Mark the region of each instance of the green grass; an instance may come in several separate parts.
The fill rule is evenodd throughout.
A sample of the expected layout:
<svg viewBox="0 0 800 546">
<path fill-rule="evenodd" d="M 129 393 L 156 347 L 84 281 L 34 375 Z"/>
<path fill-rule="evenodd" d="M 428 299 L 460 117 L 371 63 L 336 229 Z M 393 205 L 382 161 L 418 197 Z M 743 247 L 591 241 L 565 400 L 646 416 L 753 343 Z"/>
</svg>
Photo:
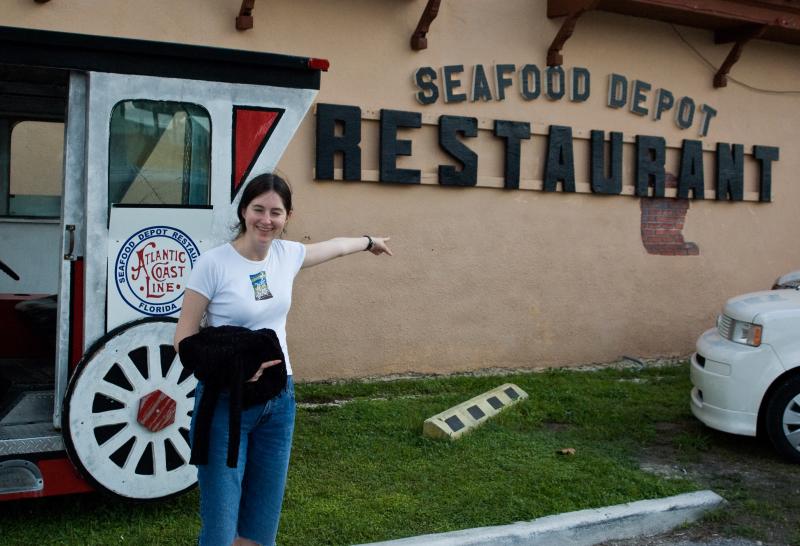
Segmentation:
<svg viewBox="0 0 800 546">
<path fill-rule="evenodd" d="M 685 365 L 663 368 L 585 372 L 557 371 L 509 376 L 457 377 L 364 383 L 300 384 L 297 388 L 298 402 L 348 401 L 342 405 L 300 408 L 279 539 L 280 545 L 351 544 L 525 520 L 556 513 L 671 495 L 700 488 L 685 479 L 667 479 L 640 471 L 635 454 L 660 438 L 658 423 L 688 420 L 688 373 Z M 198 530 L 196 490 L 179 498 L 154 504 L 130 504 L 96 494 L 9 503 L 0 504 L 0 543 L 9 544 L 193 544 Z M 508 381 L 520 385 L 531 397 L 456 442 L 426 439 L 421 434 L 423 419 Z M 708 438 L 679 434 L 678 447 L 691 452 L 708 449 Z M 555 453 L 564 446 L 577 449 L 573 457 Z"/>
</svg>

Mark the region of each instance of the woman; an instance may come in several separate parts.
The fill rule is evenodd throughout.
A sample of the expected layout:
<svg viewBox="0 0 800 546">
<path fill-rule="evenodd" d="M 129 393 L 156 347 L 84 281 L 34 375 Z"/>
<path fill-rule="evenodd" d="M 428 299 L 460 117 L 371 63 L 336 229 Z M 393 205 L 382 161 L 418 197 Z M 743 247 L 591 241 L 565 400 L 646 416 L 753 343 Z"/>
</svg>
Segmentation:
<svg viewBox="0 0 800 546">
<path fill-rule="evenodd" d="M 239 233 L 233 241 L 203 253 L 195 265 L 187 286 L 175 336 L 176 350 L 183 339 L 198 332 L 204 314 L 209 326 L 235 325 L 254 330 L 265 328 L 274 330 L 280 342 L 288 374 L 287 386 L 281 394 L 265 403 L 242 410 L 238 464 L 234 469 L 226 465 L 229 402 L 222 395 L 216 404 L 211 425 L 207 464 L 197 466 L 201 498 L 201 545 L 273 545 L 276 537 L 290 454 L 295 412 L 291 365 L 286 345 L 285 324 L 290 305 L 293 279 L 300 269 L 317 265 L 335 258 L 366 250 L 375 255 L 392 254 L 383 237 L 337 238 L 309 245 L 279 239 L 292 213 L 291 190 L 282 178 L 273 174 L 264 174 L 255 178 L 246 186 L 237 210 Z M 256 382 L 265 369 L 281 362 L 273 360 L 263 363 L 248 382 Z M 198 384 L 195 398 L 200 399 L 204 385 Z"/>
</svg>

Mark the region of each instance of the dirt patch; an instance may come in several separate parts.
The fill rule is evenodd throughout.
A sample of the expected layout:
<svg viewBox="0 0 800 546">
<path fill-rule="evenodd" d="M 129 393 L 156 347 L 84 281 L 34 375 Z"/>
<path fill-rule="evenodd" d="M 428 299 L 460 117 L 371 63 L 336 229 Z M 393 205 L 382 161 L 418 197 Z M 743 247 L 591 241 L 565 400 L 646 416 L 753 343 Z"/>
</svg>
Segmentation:
<svg viewBox="0 0 800 546">
<path fill-rule="evenodd" d="M 304 382 L 308 383 L 331 384 L 345 384 L 355 381 L 363 383 L 373 383 L 390 382 L 411 379 L 425 379 L 455 377 L 475 377 L 496 376 L 500 377 L 512 375 L 545 373 L 557 369 L 576 372 L 592 372 L 609 369 L 636 369 L 674 367 L 685 363 L 690 355 L 671 356 L 648 358 L 637 358 L 624 356 L 619 360 L 611 362 L 590 363 L 573 366 L 566 366 L 538 365 L 522 367 L 511 363 L 507 366 L 497 367 L 478 368 L 473 370 L 440 374 L 441 373 L 421 373 L 412 371 L 379 375 L 371 375 L 355 377 L 319 379 Z"/>
<path fill-rule="evenodd" d="M 679 531 L 684 539 L 709 541 L 723 537 L 753 539 L 769 544 L 800 545 L 800 466 L 786 462 L 777 455 L 765 440 L 727 434 L 709 429 L 697 421 L 688 419 L 684 421 L 657 424 L 657 440 L 639 454 L 639 463 L 642 470 L 673 479 L 689 479 L 701 488 L 713 490 L 725 498 L 728 504 L 698 523 Z M 654 541 L 646 544 L 660 544 Z"/>
<path fill-rule="evenodd" d="M 565 423 L 551 422 L 543 422 L 542 427 L 549 431 L 554 432 L 562 432 L 570 429 L 571 427 L 570 425 Z"/>
</svg>

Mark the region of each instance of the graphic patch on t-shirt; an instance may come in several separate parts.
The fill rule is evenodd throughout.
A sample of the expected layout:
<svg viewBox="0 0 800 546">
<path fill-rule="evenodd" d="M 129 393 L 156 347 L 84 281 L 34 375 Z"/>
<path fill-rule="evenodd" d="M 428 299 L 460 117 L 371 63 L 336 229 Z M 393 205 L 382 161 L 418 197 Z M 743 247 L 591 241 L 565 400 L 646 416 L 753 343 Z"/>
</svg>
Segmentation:
<svg viewBox="0 0 800 546">
<path fill-rule="evenodd" d="M 254 291 L 255 300 L 265 300 L 273 297 L 273 296 L 268 287 L 265 271 L 261 271 L 257 273 L 249 275 Z"/>
</svg>

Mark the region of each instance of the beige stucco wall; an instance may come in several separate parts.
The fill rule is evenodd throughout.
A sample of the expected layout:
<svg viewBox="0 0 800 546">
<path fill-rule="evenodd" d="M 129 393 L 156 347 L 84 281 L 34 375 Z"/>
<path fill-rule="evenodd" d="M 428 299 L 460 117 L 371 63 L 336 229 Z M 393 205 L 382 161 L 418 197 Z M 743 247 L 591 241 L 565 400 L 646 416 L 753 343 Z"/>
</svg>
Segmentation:
<svg viewBox="0 0 800 546">
<path fill-rule="evenodd" d="M 32 158 L 19 161 L 11 161 L 9 166 L 10 194 L 22 193 L 30 195 L 60 195 L 63 178 L 62 170 L 64 141 L 64 128 L 62 123 L 31 121 L 24 121 L 15 125 L 11 134 L 11 158 Z"/>
<path fill-rule="evenodd" d="M 545 64 L 546 51 L 562 20 L 546 19 L 546 2 L 524 0 L 444 2 L 428 36 L 429 49 L 414 53 L 408 43 L 426 1 L 257 1 L 253 31 L 236 32 L 233 23 L 240 1 L 199 0 L 122 2 L 56 1 L 39 6 L 30 0 L 6 1 L 0 17 L 1 24 L 279 52 L 329 58 L 332 70 L 324 75 L 318 101 L 359 106 L 365 111 L 383 108 L 516 121 L 663 136 L 673 143 L 697 137 L 694 129 L 680 131 L 669 116 L 660 121 L 605 107 L 606 77 L 612 72 L 653 84 L 646 106 L 651 107 L 655 88 L 663 87 L 718 110 L 705 141 L 780 146 L 781 158 L 773 167 L 773 203 L 692 201 L 682 234 L 701 249 L 698 256 L 647 255 L 640 236 L 640 198 L 486 188 L 400 187 L 368 182 L 314 182 L 314 115 L 310 114 L 279 164 L 295 186 L 296 213 L 289 226 L 289 238 L 313 243 L 336 235 L 391 234 L 395 258 L 360 255 L 305 271 L 298 278 L 288 333 L 296 371 L 304 379 L 406 372 L 445 372 L 492 367 L 537 367 L 607 361 L 626 355 L 646 357 L 689 354 L 698 335 L 711 325 L 726 297 L 770 286 L 775 276 L 800 267 L 796 235 L 800 230 L 797 140 L 798 94 L 767 94 L 733 83 L 718 91 L 711 86 L 713 72 L 668 24 L 602 13 L 585 14 L 564 50 L 565 67 L 583 66 L 592 72 L 592 94 L 587 102 L 522 100 L 515 85 L 504 102 L 419 105 L 411 77 L 417 67 L 464 64 L 467 82 L 474 64 Z M 749 44 L 731 76 L 752 86 L 775 90 L 800 90 L 798 48 L 760 41 Z M 435 125 L 400 133 L 413 141 L 413 157 L 400 159 L 397 165 L 434 174 L 439 163 L 451 163 L 438 148 Z M 479 153 L 479 177 L 489 181 L 502 175 L 503 147 L 487 130 L 468 144 Z M 522 179 L 541 180 L 546 138 L 538 135 L 522 147 Z M 730 47 L 713 45 L 711 32 L 679 27 L 679 33 L 717 67 Z M 377 170 L 378 122 L 363 121 L 363 170 Z M 587 183 L 586 143 L 576 141 L 576 182 Z M 756 173 L 752 158 L 748 158 L 745 189 L 753 192 Z M 631 146 L 626 146 L 626 184 L 630 184 Z M 677 155 L 669 154 L 667 170 L 677 174 Z M 713 186 L 713 168 L 706 169 L 706 188 Z"/>
</svg>

